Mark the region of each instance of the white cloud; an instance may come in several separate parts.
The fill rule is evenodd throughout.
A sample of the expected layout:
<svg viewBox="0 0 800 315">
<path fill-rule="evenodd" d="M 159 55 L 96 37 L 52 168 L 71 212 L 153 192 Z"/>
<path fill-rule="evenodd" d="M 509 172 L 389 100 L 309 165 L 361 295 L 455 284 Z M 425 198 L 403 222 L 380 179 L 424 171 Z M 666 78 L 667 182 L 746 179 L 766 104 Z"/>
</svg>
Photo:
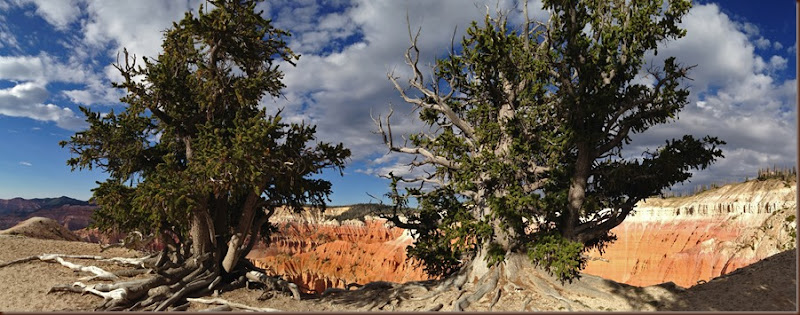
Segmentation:
<svg viewBox="0 0 800 315">
<path fill-rule="evenodd" d="M 787 63 L 787 59 L 777 55 L 773 55 L 770 59 L 770 60 L 769 64 L 771 69 L 776 70 L 782 70 L 786 68 Z"/>
<path fill-rule="evenodd" d="M 32 165 L 32 163 L 25 161 L 20 161 L 19 164 L 20 165 L 28 167 L 31 167 Z"/>
<path fill-rule="evenodd" d="M 70 130 L 79 130 L 85 126 L 83 119 L 77 117 L 73 111 L 66 107 L 62 107 L 52 104 L 42 104 L 48 97 L 48 92 L 40 83 L 26 82 L 7 89 L 0 89 L 0 115 L 16 117 L 24 117 L 42 121 L 50 121 L 55 122 L 57 126 Z"/>
<path fill-rule="evenodd" d="M 4 16 L 0 14 L 0 48 L 7 47 L 19 50 L 20 48 L 19 44 L 15 36 L 8 27 Z M 6 4 L 6 9 L 2 8 L 2 2 L 0 2 L 0 11 L 8 10 L 7 9 L 9 5 Z"/>
<path fill-rule="evenodd" d="M 25 81 L 52 82 L 84 83 L 95 78 L 94 74 L 84 65 L 76 63 L 66 64 L 59 62 L 56 58 L 45 53 L 41 53 L 37 56 L 0 56 L 0 80 Z"/>
<path fill-rule="evenodd" d="M 759 37 L 755 42 L 756 47 L 760 48 L 761 49 L 767 49 L 771 47 L 771 41 L 763 37 Z"/>
<path fill-rule="evenodd" d="M 66 64 L 45 53 L 41 53 L 37 56 L 0 56 L 0 80 L 21 81 L 31 81 L 43 84 L 54 82 L 60 82 L 82 84 L 84 89 L 73 89 L 61 91 L 61 93 L 73 102 L 79 104 L 89 105 L 101 103 L 108 105 L 117 104 L 123 92 L 113 88 L 108 80 L 104 78 L 105 74 L 94 72 L 91 66 L 74 60 Z"/>
<path fill-rule="evenodd" d="M 394 105 L 393 128 L 396 139 L 422 128 L 411 108 L 401 100 L 385 76 L 392 71 L 405 83 L 410 73 L 402 58 L 408 43 L 406 15 L 410 16 L 411 30 L 422 28 L 419 44 L 422 68 L 428 76 L 429 65 L 447 52 L 454 28 L 458 27 L 455 39 L 457 45 L 471 20 L 481 21 L 486 9 L 483 3 L 456 1 L 369 1 L 365 0 L 326 2 L 285 0 L 258 4 L 278 27 L 293 31 L 288 44 L 302 55 L 296 68 L 282 64 L 287 87 L 282 98 L 264 98 L 262 105 L 272 108 L 285 108 L 284 115 L 289 121 L 316 124 L 320 141 L 342 142 L 353 151 L 353 159 L 366 161 L 367 168 L 355 171 L 372 174 L 395 170 L 407 163 L 407 159 L 384 154 L 386 150 L 370 119 L 370 110 L 376 115 L 387 113 L 390 104 Z M 792 131 L 796 130 L 795 107 L 796 81 L 779 79 L 789 61 L 780 55 L 757 55 L 769 49 L 795 51 L 796 43 L 788 47 L 761 34 L 758 25 L 733 21 L 712 4 L 695 6 L 683 20 L 683 27 L 688 30 L 687 37 L 660 45 L 658 56 L 648 56 L 657 64 L 669 55 L 685 65 L 699 65 L 690 73 L 691 101 L 675 124 L 656 127 L 649 133 L 637 136 L 631 151 L 662 144 L 664 139 L 678 137 L 687 132 L 700 136 L 707 134 L 716 135 L 729 142 L 725 149 L 727 158 L 697 176 L 696 180 L 706 180 L 740 172 L 752 172 L 764 163 L 794 163 L 796 155 Z M 51 94 L 81 104 L 114 104 L 123 93 L 110 87 L 110 82 L 122 79 L 114 68 L 97 60 L 115 59 L 124 46 L 141 61 L 141 56 L 155 57 L 161 50 L 162 32 L 189 10 L 196 12 L 202 0 L 161 1 L 155 0 L 112 2 L 104 0 L 71 0 L 64 2 L 41 0 L 19 0 L 36 6 L 35 13 L 57 28 L 80 27 L 78 32 L 67 34 L 57 43 L 68 51 L 63 60 L 43 53 L 35 56 L 0 56 L 0 80 L 14 81 L 15 86 L 0 91 L 0 114 L 55 122 L 60 126 L 74 130 L 83 123 L 71 109 L 47 103 Z M 19 47 L 17 39 L 0 20 L 0 46 Z M 541 9 L 541 0 L 529 1 L 530 15 L 537 20 L 545 20 L 548 14 Z M 82 85 L 49 94 L 45 87 L 51 82 L 66 82 Z M 490 11 L 498 4 L 500 8 L 512 9 L 516 1 L 488 1 Z M 516 10 L 509 15 L 510 24 L 519 24 L 524 19 Z M 652 78 L 637 76 L 636 83 L 652 84 Z"/>
<path fill-rule="evenodd" d="M 305 50 L 296 67 L 280 66 L 285 71 L 286 99 L 266 100 L 261 103 L 268 107 L 285 108 L 284 115 L 292 121 L 302 120 L 318 125 L 318 133 L 321 141 L 342 142 L 352 150 L 354 161 L 386 152 L 379 135 L 371 133 L 375 128 L 370 117 L 370 110 L 376 115 L 387 113 L 390 103 L 394 104 L 393 131 L 399 142 L 400 137 L 422 127 L 410 111 L 411 107 L 402 101 L 385 75 L 391 71 L 407 80 L 409 73 L 403 59 L 403 54 L 409 44 L 406 16 L 407 11 L 412 29 L 423 28 L 418 43 L 421 53 L 420 65 L 423 71 L 427 71 L 434 58 L 447 52 L 453 32 L 457 26 L 456 42 L 460 41 L 468 24 L 482 16 L 485 11 L 485 7 L 456 1 L 398 2 L 355 1 L 352 5 L 338 12 L 319 17 L 299 14 L 305 12 L 319 12 L 316 2 L 304 7 L 295 3 L 291 8 L 272 8 L 277 26 L 291 29 L 293 41 L 289 45 L 296 50 Z M 340 49 L 331 49 L 331 42 L 339 41 L 338 33 L 362 39 Z M 309 36 L 326 40 L 321 34 L 333 34 L 324 42 L 311 45 L 303 40 Z M 318 19 L 323 27 L 315 26 Z M 326 46 L 331 52 L 320 50 Z M 507 0 L 501 4 L 508 8 Z M 297 17 L 292 19 L 282 18 L 287 16 Z"/>
<path fill-rule="evenodd" d="M 736 23 L 731 21 L 715 4 L 694 6 L 683 20 L 682 26 L 687 29 L 687 35 L 683 38 L 660 45 L 658 58 L 651 58 L 660 61 L 669 56 L 677 56 L 677 61 L 687 65 L 698 65 L 688 74 L 692 79 L 691 85 L 697 90 L 706 90 L 710 85 L 719 86 L 724 86 L 740 80 L 753 73 L 755 67 L 754 52 L 754 46 Z M 751 32 L 757 32 L 757 26 L 745 22 L 744 26 Z"/>
<path fill-rule="evenodd" d="M 696 173 L 692 180 L 693 184 L 685 187 L 690 189 L 696 185 L 715 181 L 740 180 L 747 176 L 754 177 L 757 168 L 774 165 L 794 165 L 796 161 L 796 79 L 783 80 L 778 74 L 787 67 L 787 59 L 777 55 L 771 56 L 768 61 L 755 53 L 754 47 L 759 45 L 758 26 L 748 23 L 740 24 L 734 23 L 713 4 L 695 6 L 684 20 L 683 25 L 687 30 L 687 37 L 660 46 L 658 60 L 674 55 L 679 62 L 689 65 L 698 65 L 689 75 L 694 81 L 687 81 L 691 91 L 690 102 L 679 115 L 679 119 L 674 123 L 655 127 L 644 134 L 634 136 L 633 146 L 627 149 L 628 154 L 637 156 L 645 148 L 654 148 L 663 143 L 664 139 L 677 138 L 686 133 L 699 137 L 707 135 L 717 136 L 728 143 L 722 148 L 726 157 L 705 171 Z"/>
<path fill-rule="evenodd" d="M 745 22 L 740 26 L 736 28 L 741 28 L 741 29 L 748 37 L 752 37 L 757 36 L 760 34 L 760 30 L 758 26 L 754 24 L 747 22 Z M 717 7 L 716 3 L 711 6 Z"/>
<path fill-rule="evenodd" d="M 116 58 L 117 53 L 121 53 L 123 48 L 127 48 L 130 53 L 136 55 L 139 59 L 143 56 L 155 58 L 161 50 L 160 46 L 163 39 L 163 32 L 172 26 L 172 22 L 182 19 L 185 13 L 190 10 L 194 13 L 203 1 L 199 0 L 185 1 L 167 1 L 151 0 L 115 2 L 100 0 L 89 0 L 87 4 L 86 10 L 89 17 L 83 25 L 82 30 L 84 34 L 83 42 L 90 47 L 96 47 L 102 49 L 109 57 Z M 112 44 L 111 49 L 106 49 L 107 44 Z"/>
<path fill-rule="evenodd" d="M 63 31 L 67 30 L 69 24 L 75 21 L 80 14 L 80 8 L 77 0 L 60 0 L 56 1 L 50 0 L 18 0 L 18 4 L 32 4 L 36 6 L 36 13 L 57 29 Z"/>
<path fill-rule="evenodd" d="M 0 79 L 7 80 L 23 81 L 38 80 L 44 80 L 44 66 L 41 61 L 41 60 L 35 57 L 17 56 L 0 56 Z"/>
</svg>

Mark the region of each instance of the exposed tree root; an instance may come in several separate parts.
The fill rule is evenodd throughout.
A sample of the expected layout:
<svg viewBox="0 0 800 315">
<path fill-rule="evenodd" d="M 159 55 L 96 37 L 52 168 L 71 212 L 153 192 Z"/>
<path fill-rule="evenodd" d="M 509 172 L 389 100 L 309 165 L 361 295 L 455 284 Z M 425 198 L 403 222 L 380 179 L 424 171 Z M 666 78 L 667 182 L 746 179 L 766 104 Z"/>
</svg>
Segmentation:
<svg viewBox="0 0 800 315">
<path fill-rule="evenodd" d="M 478 308 L 493 311 L 507 299 L 522 293 L 523 304 L 519 311 L 539 311 L 537 295 L 555 304 L 558 308 L 560 303 L 566 311 L 582 310 L 585 306 L 571 300 L 560 294 L 556 284 L 550 283 L 546 276 L 528 272 L 528 268 L 537 268 L 525 257 L 515 255 L 496 265 L 486 268 L 476 268 L 469 262 L 458 272 L 444 279 L 428 282 L 432 285 L 422 285 L 418 283 L 388 284 L 383 282 L 369 283 L 357 290 L 333 289 L 326 290 L 323 296 L 334 296 L 333 302 L 357 305 L 363 310 L 390 310 L 401 306 L 404 301 L 425 301 L 418 311 L 439 311 L 447 307 L 452 307 L 451 311 L 464 311 L 480 301 L 482 302 Z M 358 292 L 371 288 L 383 290 L 381 294 L 366 293 L 360 294 Z M 354 302 L 360 299 L 365 302 L 360 303 Z"/>
<path fill-rule="evenodd" d="M 219 298 L 210 299 L 194 298 L 187 298 L 186 301 L 193 302 L 205 304 L 219 304 L 228 306 L 230 308 L 236 308 L 253 311 L 262 312 L 281 312 L 282 310 L 275 309 L 271 308 L 265 308 L 255 307 L 229 301 Z"/>
<path fill-rule="evenodd" d="M 220 306 L 214 307 L 202 310 L 199 312 L 226 312 L 234 310 L 229 306 L 227 305 L 222 305 Z"/>
<path fill-rule="evenodd" d="M 433 298 L 446 291 L 453 289 L 460 290 L 467 281 L 468 277 L 472 270 L 472 261 L 465 266 L 454 275 L 444 279 L 431 290 L 426 295 L 419 297 L 410 298 L 410 300 L 425 300 Z"/>
<path fill-rule="evenodd" d="M 0 263 L 0 268 L 20 263 L 23 263 L 35 260 L 46 261 L 50 262 L 57 261 L 56 258 L 84 259 L 113 262 L 122 265 L 128 265 L 144 267 L 145 266 L 145 262 L 153 260 L 155 256 L 151 255 L 139 258 L 128 258 L 118 257 L 106 258 L 101 256 L 87 255 L 77 255 L 55 254 L 44 254 L 31 256 L 18 259 L 3 263 Z"/>
<path fill-rule="evenodd" d="M 456 300 L 453 305 L 453 311 L 462 311 L 472 303 L 482 298 L 487 293 L 496 288 L 501 272 L 501 266 L 493 266 L 490 271 L 479 280 L 478 285 L 474 293 L 462 297 Z"/>
<path fill-rule="evenodd" d="M 492 311 L 494 306 L 496 305 L 500 298 L 502 291 L 502 289 L 498 288 L 493 299 L 492 300 L 491 304 L 489 305 L 489 309 L 490 313 Z"/>
<path fill-rule="evenodd" d="M 438 303 L 438 304 L 431 308 L 426 311 L 432 312 L 435 312 L 440 310 L 442 309 L 444 305 L 442 303 Z"/>
<path fill-rule="evenodd" d="M 52 287 L 47 293 L 62 292 L 89 293 L 103 298 L 103 303 L 95 310 L 114 311 L 126 310 L 135 311 L 162 311 L 185 310 L 188 306 L 188 299 L 218 292 L 222 289 L 228 289 L 245 286 L 247 280 L 264 284 L 271 290 L 280 290 L 291 293 L 296 300 L 301 299 L 297 285 L 278 278 L 266 276 L 263 272 L 254 270 L 246 263 L 239 264 L 237 273 L 224 276 L 220 274 L 221 270 L 211 258 L 211 253 L 186 258 L 178 252 L 170 252 L 163 251 L 159 254 L 138 258 L 125 258 L 119 257 L 107 258 L 99 256 L 47 254 L 22 258 L 0 264 L 1 267 L 37 260 L 48 262 L 56 262 L 73 270 L 92 274 L 79 280 L 118 280 L 122 277 L 129 277 L 141 275 L 150 275 L 146 278 L 119 282 L 90 284 L 80 282 Z M 96 266 L 86 266 L 66 261 L 64 258 L 83 259 L 110 262 L 135 268 L 110 272 Z M 270 309 L 262 309 L 227 303 L 236 308 L 263 311 L 277 311 Z"/>
<path fill-rule="evenodd" d="M 291 292 L 295 300 L 300 300 L 301 296 L 297 285 L 293 283 L 288 282 L 278 278 L 268 276 L 262 272 L 256 271 L 250 271 L 246 273 L 246 278 L 251 281 L 265 284 L 267 286 L 266 290 L 278 290 L 287 292 Z"/>
</svg>

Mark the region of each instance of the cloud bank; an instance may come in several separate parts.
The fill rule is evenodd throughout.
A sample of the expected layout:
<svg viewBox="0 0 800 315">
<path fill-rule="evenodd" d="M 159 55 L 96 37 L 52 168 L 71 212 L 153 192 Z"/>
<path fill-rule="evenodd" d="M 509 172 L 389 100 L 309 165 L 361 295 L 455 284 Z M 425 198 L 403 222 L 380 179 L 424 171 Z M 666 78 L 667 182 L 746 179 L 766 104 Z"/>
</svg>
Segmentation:
<svg viewBox="0 0 800 315">
<path fill-rule="evenodd" d="M 445 56 L 454 35 L 457 44 L 471 20 L 481 20 L 485 13 L 499 8 L 511 11 L 510 22 L 517 23 L 523 19 L 516 10 L 521 6 L 515 1 L 476 3 L 455 0 L 441 1 L 284 1 L 264 2 L 260 6 L 277 26 L 291 31 L 290 47 L 302 55 L 296 68 L 284 64 L 286 90 L 281 98 L 265 98 L 261 104 L 275 111 L 281 107 L 289 121 L 316 124 L 320 141 L 342 142 L 353 151 L 354 172 L 377 175 L 402 168 L 409 158 L 401 155 L 385 155 L 386 150 L 375 130 L 369 115 L 382 115 L 394 106 L 393 131 L 398 137 L 422 128 L 410 106 L 402 102 L 386 77 L 388 72 L 407 80 L 409 73 L 402 56 L 409 43 L 408 22 L 414 32 L 420 27 L 421 65 L 431 65 L 436 57 Z M 697 136 L 712 135 L 729 142 L 723 149 L 726 158 L 694 177 L 693 184 L 742 178 L 767 165 L 793 165 L 796 160 L 796 77 L 787 77 L 787 64 L 796 50 L 796 43 L 781 42 L 764 34 L 756 24 L 730 18 L 715 4 L 704 4 L 693 7 L 681 25 L 688 31 L 685 38 L 661 44 L 658 56 L 647 57 L 656 65 L 669 55 L 686 65 L 697 65 L 690 74 L 690 102 L 674 123 L 657 127 L 637 136 L 624 153 L 633 156 L 687 133 Z M 155 57 L 160 51 L 162 32 L 189 10 L 195 11 L 203 1 L 136 1 L 72 0 L 66 1 L 26 0 L 0 1 L 0 8 L 18 9 L 40 17 L 62 36 L 57 45 L 69 52 L 59 57 L 54 52 L 24 53 L 18 49 L 25 42 L 2 23 L 7 17 L 0 16 L 0 48 L 5 47 L 16 54 L 0 55 L 0 82 L 11 86 L 0 89 L 0 114 L 53 122 L 62 128 L 73 130 L 81 128 L 81 120 L 67 104 L 122 106 L 116 102 L 122 93 L 108 87 L 120 76 L 109 65 L 125 47 L 140 60 L 141 56 Z M 540 1 L 529 1 L 529 8 L 534 18 L 545 19 Z M 53 88 L 54 83 L 67 83 L 69 87 L 60 89 Z"/>
</svg>

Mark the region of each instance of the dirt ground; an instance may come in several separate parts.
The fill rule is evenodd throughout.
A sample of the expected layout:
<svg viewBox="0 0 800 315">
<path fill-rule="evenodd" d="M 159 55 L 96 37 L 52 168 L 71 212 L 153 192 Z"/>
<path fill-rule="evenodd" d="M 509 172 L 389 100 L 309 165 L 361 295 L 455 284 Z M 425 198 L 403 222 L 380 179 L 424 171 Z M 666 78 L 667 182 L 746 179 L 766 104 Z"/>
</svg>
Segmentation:
<svg viewBox="0 0 800 315">
<path fill-rule="evenodd" d="M 649 311 L 665 310 L 720 311 L 796 311 L 797 280 L 796 269 L 797 253 L 793 250 L 779 254 L 706 283 L 686 289 L 668 284 L 646 287 L 633 287 L 586 274 L 578 281 L 563 286 L 546 274 L 532 267 L 522 270 L 527 275 L 525 283 L 504 283 L 499 293 L 491 292 L 468 307 L 467 311 Z M 458 298 L 458 293 L 447 291 L 427 300 L 414 300 L 426 294 L 432 282 L 422 282 L 412 286 L 384 283 L 373 283 L 356 290 L 335 292 L 324 297 L 306 296 L 299 302 L 287 295 L 277 294 L 268 299 L 258 300 L 263 292 L 259 290 L 240 289 L 219 294 L 218 298 L 255 307 L 297 312 L 350 311 L 426 311 L 442 303 L 442 311 L 452 311 L 452 302 Z M 51 286 L 73 283 L 85 275 L 55 263 L 36 260 L 0 268 L 0 311 L 91 311 L 102 302 L 102 298 L 89 294 L 84 295 L 67 292 L 47 293 Z M 29 256 L 48 253 L 132 257 L 144 255 L 134 251 L 115 248 L 100 253 L 100 245 L 73 241 L 47 240 L 10 235 L 0 235 L 0 263 Z M 80 259 L 65 259 L 70 262 L 96 266 L 112 271 L 124 268 L 110 263 Z M 188 311 L 198 311 L 216 306 L 192 302 Z M 497 303 L 489 310 L 489 304 L 496 299 Z M 468 282 L 465 290 L 475 289 Z"/>
</svg>

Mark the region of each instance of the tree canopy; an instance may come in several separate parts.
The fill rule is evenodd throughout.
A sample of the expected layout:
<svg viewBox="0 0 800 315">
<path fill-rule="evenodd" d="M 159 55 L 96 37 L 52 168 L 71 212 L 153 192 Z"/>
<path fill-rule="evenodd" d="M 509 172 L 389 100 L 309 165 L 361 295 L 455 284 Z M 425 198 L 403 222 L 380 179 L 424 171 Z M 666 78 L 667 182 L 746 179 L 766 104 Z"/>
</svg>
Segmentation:
<svg viewBox="0 0 800 315">
<path fill-rule="evenodd" d="M 485 262 L 490 266 L 506 261 L 512 254 L 525 254 L 529 260 L 544 267 L 564 281 L 576 278 L 586 262 L 585 251 L 595 247 L 601 249 L 615 237 L 609 232 L 635 210 L 636 203 L 690 178 L 692 169 L 704 169 L 723 155 L 718 147 L 725 142 L 709 135 L 699 139 L 689 135 L 667 141 L 663 146 L 634 158 L 621 153 L 633 134 L 646 132 L 649 128 L 675 120 L 687 101 L 689 91 L 682 86 L 691 69 L 669 56 L 660 66 L 644 57 L 650 52 L 656 54 L 659 43 L 686 35 L 678 25 L 691 6 L 689 1 L 623 1 L 544 0 L 543 6 L 550 14 L 549 21 L 531 21 L 525 6 L 523 24 L 509 27 L 506 14 L 499 13 L 469 26 L 459 48 L 434 63 L 432 80 L 426 81 L 418 64 L 417 34 L 410 33 L 411 45 L 404 56 L 413 73 L 406 89 L 392 73 L 388 76 L 404 100 L 416 109 L 420 118 L 431 130 L 409 135 L 406 145 L 395 144 L 388 117 L 375 120 L 390 151 L 415 155 L 412 167 L 427 167 L 434 170 L 427 175 L 415 177 L 393 175 L 391 196 L 399 210 L 412 198 L 418 199 L 420 213 L 395 213 L 387 217 L 398 226 L 414 229 L 419 237 L 408 253 L 422 260 L 429 272 L 445 276 L 471 265 L 471 261 Z M 399 183 L 420 183 L 399 193 Z"/>
<path fill-rule="evenodd" d="M 281 96 L 283 74 L 279 69 L 277 60 L 293 65 L 299 59 L 285 43 L 288 32 L 276 28 L 255 9 L 258 1 L 244 0 L 211 0 L 195 14 L 189 12 L 164 33 L 163 52 L 156 58 L 143 57 L 144 65 L 140 66 L 125 52 L 123 61 L 115 65 L 124 79 L 113 86 L 127 91 L 121 101 L 127 104 L 124 109 L 103 114 L 81 106 L 90 126 L 60 144 L 70 148 L 74 155 L 67 163 L 74 169 L 99 168 L 108 174 L 108 179 L 98 184 L 92 199 L 100 206 L 93 216 L 95 226 L 105 230 L 114 229 L 158 234 L 167 245 L 174 263 L 180 265 L 190 257 L 207 259 L 200 265 L 212 275 L 202 278 L 206 286 L 218 276 L 227 280 L 234 279 L 246 271 L 243 258 L 252 247 L 258 235 L 267 236 L 271 226 L 267 220 L 277 206 L 288 206 L 298 209 L 306 205 L 324 206 L 331 191 L 331 183 L 311 176 L 326 168 L 342 168 L 350 152 L 340 144 L 315 143 L 315 126 L 283 122 L 279 113 L 268 116 L 268 110 L 259 102 L 265 97 Z"/>
</svg>

